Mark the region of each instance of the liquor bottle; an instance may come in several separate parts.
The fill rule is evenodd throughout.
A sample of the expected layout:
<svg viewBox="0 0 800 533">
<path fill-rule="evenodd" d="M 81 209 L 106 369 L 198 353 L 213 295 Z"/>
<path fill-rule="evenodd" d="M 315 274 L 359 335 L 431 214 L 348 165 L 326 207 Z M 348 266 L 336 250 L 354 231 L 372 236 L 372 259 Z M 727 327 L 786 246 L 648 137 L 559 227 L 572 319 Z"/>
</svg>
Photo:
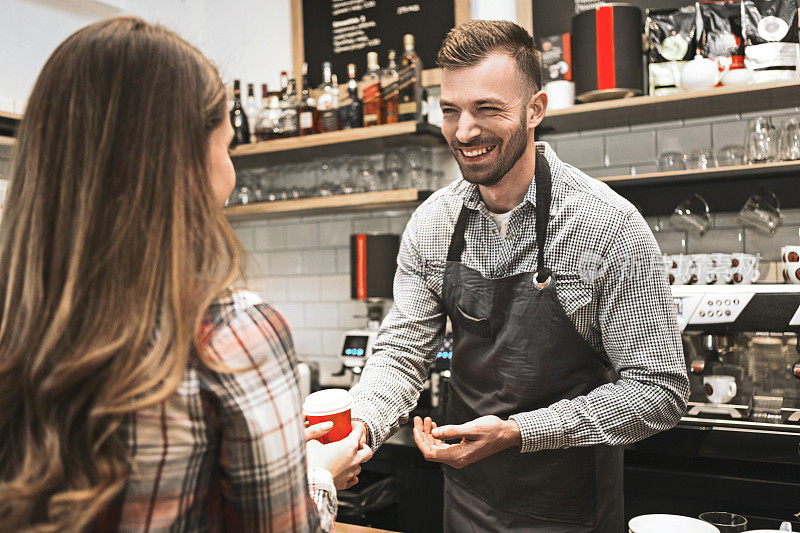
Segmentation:
<svg viewBox="0 0 800 533">
<path fill-rule="evenodd" d="M 356 68 L 354 63 L 348 64 L 348 94 L 349 102 L 340 108 L 340 119 L 343 129 L 363 127 L 363 103 L 358 94 L 358 85 L 356 79 Z"/>
<path fill-rule="evenodd" d="M 388 63 L 386 68 L 381 72 L 381 88 L 384 108 L 383 113 L 385 123 L 393 123 L 398 122 L 399 118 L 398 106 L 399 102 L 398 83 L 398 76 L 396 60 L 396 53 L 393 49 L 388 52 Z"/>
<path fill-rule="evenodd" d="M 259 107 L 258 103 L 254 94 L 254 83 L 247 83 L 247 98 L 244 104 L 244 108 L 246 113 L 250 120 L 252 126 L 256 125 L 254 123 L 259 114 Z"/>
<path fill-rule="evenodd" d="M 281 127 L 284 137 L 291 137 L 299 135 L 299 123 L 298 106 L 296 90 L 296 83 L 293 79 L 288 81 L 286 90 L 282 91 L 282 95 L 280 104 L 281 108 Z"/>
<path fill-rule="evenodd" d="M 362 79 L 363 83 L 363 110 L 364 108 L 363 120 L 364 126 L 374 126 L 382 123 L 382 98 L 380 78 L 381 73 L 378 63 L 378 56 L 376 52 L 369 52 L 367 55 L 367 71 Z"/>
<path fill-rule="evenodd" d="M 419 57 L 414 50 L 415 43 L 413 35 L 407 33 L 404 37 L 404 43 L 405 51 L 403 56 L 398 74 L 399 78 L 398 84 L 399 90 L 399 121 L 411 120 L 420 121 L 421 119 L 422 105 L 421 100 L 422 94 L 421 79 L 422 65 Z"/>
<path fill-rule="evenodd" d="M 307 72 L 308 64 L 303 62 L 302 71 L 302 91 L 298 108 L 299 126 L 299 135 L 306 135 L 316 133 L 317 113 L 316 103 L 311 97 L 308 89 Z"/>
<path fill-rule="evenodd" d="M 234 130 L 234 136 L 231 143 L 231 147 L 241 144 L 245 144 L 250 142 L 250 130 L 247 115 L 242 105 L 241 98 L 241 93 L 240 80 L 234 80 L 234 104 L 230 111 L 230 116 L 231 124 Z"/>
<path fill-rule="evenodd" d="M 318 118 L 317 123 L 317 130 L 321 133 L 339 130 L 337 102 L 339 96 L 334 97 L 332 77 L 332 67 L 330 62 L 323 62 L 323 82 L 320 88 L 321 93 L 317 101 Z"/>
<path fill-rule="evenodd" d="M 272 138 L 274 125 L 270 113 L 268 87 L 266 83 L 262 83 L 262 99 L 261 108 L 256 123 L 255 131 L 257 139 L 260 141 L 268 140 Z"/>
</svg>

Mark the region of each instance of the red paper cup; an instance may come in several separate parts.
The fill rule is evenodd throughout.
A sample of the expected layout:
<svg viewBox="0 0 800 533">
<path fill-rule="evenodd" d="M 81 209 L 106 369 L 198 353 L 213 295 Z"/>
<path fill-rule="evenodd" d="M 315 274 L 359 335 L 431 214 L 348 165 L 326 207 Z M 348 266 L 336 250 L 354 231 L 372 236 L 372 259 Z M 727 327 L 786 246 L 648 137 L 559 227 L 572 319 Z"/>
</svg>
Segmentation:
<svg viewBox="0 0 800 533">
<path fill-rule="evenodd" d="M 313 425 L 328 421 L 332 421 L 334 425 L 330 432 L 318 439 L 321 443 L 326 444 L 338 441 L 348 436 L 352 430 L 351 419 L 351 399 L 348 391 L 343 389 L 325 389 L 306 396 L 303 406 L 303 412 L 310 425 Z"/>
</svg>

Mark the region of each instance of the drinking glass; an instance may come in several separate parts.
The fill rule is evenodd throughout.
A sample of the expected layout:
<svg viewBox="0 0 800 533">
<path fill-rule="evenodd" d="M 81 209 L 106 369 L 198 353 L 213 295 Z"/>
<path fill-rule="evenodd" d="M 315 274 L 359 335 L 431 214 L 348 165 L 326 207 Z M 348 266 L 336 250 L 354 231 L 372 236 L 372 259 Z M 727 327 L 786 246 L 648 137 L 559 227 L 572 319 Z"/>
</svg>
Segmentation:
<svg viewBox="0 0 800 533">
<path fill-rule="evenodd" d="M 751 164 L 765 163 L 775 161 L 777 156 L 777 148 L 778 141 L 775 128 L 770 117 L 760 117 L 752 122 L 751 120 L 747 138 L 747 162 Z"/>
<path fill-rule="evenodd" d="M 720 533 L 738 533 L 746 531 L 748 522 L 746 518 L 740 515 L 726 512 L 707 512 L 700 514 L 698 518 L 715 526 L 719 529 Z"/>
<path fill-rule="evenodd" d="M 665 171 L 686 170 L 686 160 L 684 154 L 677 152 L 665 152 L 660 155 L 658 159 L 658 163 L 660 171 Z"/>
<path fill-rule="evenodd" d="M 705 234 L 711 224 L 710 208 L 705 199 L 695 192 L 691 197 L 687 198 L 675 207 L 672 216 L 676 223 L 685 228 L 696 231 L 701 235 Z"/>
<path fill-rule="evenodd" d="M 713 153 L 709 150 L 695 150 L 687 157 L 688 168 L 705 170 L 716 167 L 717 165 L 716 159 Z"/>
<path fill-rule="evenodd" d="M 743 165 L 745 162 L 745 150 L 743 146 L 739 145 L 728 145 L 721 148 L 720 149 L 717 154 L 717 162 L 720 167 L 726 166 Z"/>
<path fill-rule="evenodd" d="M 783 218 L 778 198 L 772 191 L 763 190 L 758 193 L 750 196 L 740 211 L 738 217 L 745 224 L 753 228 L 773 235 L 782 222 Z"/>
<path fill-rule="evenodd" d="M 788 161 L 800 160 L 800 125 L 796 118 L 790 118 L 784 128 L 781 135 L 781 160 Z"/>
<path fill-rule="evenodd" d="M 388 189 L 399 189 L 408 187 L 408 177 L 405 172 L 404 158 L 405 154 L 399 149 L 387 151 L 384 157 L 384 172 L 382 182 L 383 188 Z"/>
</svg>

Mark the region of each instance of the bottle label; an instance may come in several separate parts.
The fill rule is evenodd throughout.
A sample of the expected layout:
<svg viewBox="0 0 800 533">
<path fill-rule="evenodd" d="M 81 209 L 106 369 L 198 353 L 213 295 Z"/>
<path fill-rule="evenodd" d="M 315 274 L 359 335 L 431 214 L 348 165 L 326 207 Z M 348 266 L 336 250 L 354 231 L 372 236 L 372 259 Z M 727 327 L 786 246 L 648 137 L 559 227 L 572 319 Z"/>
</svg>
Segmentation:
<svg viewBox="0 0 800 533">
<path fill-rule="evenodd" d="M 310 111 L 306 111 L 301 113 L 299 119 L 300 129 L 304 130 L 309 129 L 313 127 L 313 113 Z"/>
<path fill-rule="evenodd" d="M 296 109 L 289 108 L 285 110 L 282 119 L 284 133 L 288 134 L 292 134 L 298 132 L 298 115 Z"/>
<path fill-rule="evenodd" d="M 379 80 L 373 83 L 364 87 L 364 91 L 363 102 L 366 104 L 377 100 L 379 101 L 381 97 L 381 90 Z"/>
<path fill-rule="evenodd" d="M 384 100 L 388 100 L 394 96 L 398 93 L 399 89 L 398 81 L 395 80 L 390 83 L 382 88 L 382 92 Z"/>
<path fill-rule="evenodd" d="M 320 113 L 320 120 L 323 131 L 336 131 L 338 124 L 337 125 L 338 120 L 337 111 L 335 110 L 326 110 Z"/>
<path fill-rule="evenodd" d="M 417 105 L 416 101 L 412 100 L 408 102 L 401 102 L 398 107 L 398 111 L 400 115 L 416 114 L 417 110 Z"/>
<path fill-rule="evenodd" d="M 411 90 L 412 92 L 417 81 L 417 72 L 412 62 L 403 64 L 398 72 L 398 89 L 401 93 L 405 93 Z"/>
</svg>

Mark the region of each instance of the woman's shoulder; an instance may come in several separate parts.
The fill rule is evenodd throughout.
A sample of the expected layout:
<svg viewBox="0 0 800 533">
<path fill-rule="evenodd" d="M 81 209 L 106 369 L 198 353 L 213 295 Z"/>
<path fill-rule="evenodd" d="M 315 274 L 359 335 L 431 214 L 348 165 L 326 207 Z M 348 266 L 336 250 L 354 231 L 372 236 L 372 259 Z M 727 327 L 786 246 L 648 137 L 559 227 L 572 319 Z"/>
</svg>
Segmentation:
<svg viewBox="0 0 800 533">
<path fill-rule="evenodd" d="M 232 289 L 213 301 L 207 311 L 199 333 L 199 345 L 211 348 L 211 356 L 230 362 L 231 355 L 237 353 L 244 355 L 267 348 L 271 351 L 279 350 L 288 354 L 293 354 L 293 344 L 288 324 L 279 311 L 265 301 L 256 293 L 242 289 Z"/>
</svg>

